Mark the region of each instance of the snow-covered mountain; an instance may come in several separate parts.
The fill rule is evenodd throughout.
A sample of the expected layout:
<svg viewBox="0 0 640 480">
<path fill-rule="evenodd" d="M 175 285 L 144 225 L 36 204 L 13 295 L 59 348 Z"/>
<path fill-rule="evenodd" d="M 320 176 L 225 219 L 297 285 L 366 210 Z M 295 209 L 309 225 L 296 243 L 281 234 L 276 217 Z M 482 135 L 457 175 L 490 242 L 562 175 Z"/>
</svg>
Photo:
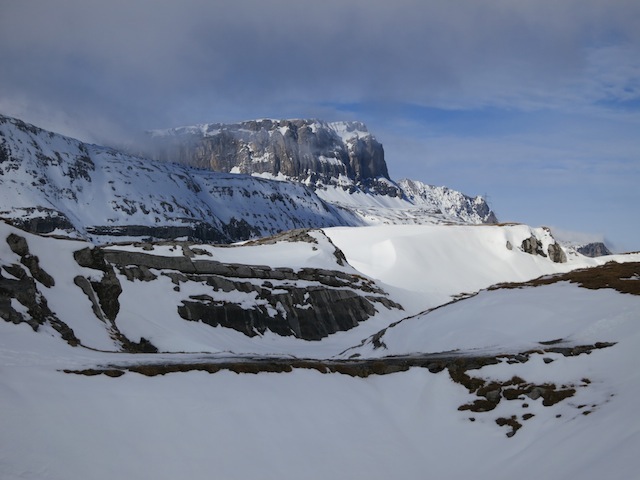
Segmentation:
<svg viewBox="0 0 640 480">
<path fill-rule="evenodd" d="M 329 122 L 296 119 L 298 120 L 257 120 L 231 124 L 206 124 L 151 131 L 147 153 L 154 158 L 229 173 L 244 173 L 259 177 L 303 183 L 313 188 L 318 195 L 326 201 L 356 212 L 365 223 L 438 223 L 442 222 L 495 223 L 497 219 L 484 199 L 478 196 L 472 198 L 447 188 L 428 185 L 418 181 L 402 180 L 396 183 L 390 179 L 383 147 L 361 122 Z"/>
<path fill-rule="evenodd" d="M 444 187 L 439 187 L 428 185 L 418 181 L 408 179 L 404 179 L 397 182 L 407 198 L 415 205 L 438 210 L 447 217 L 453 219 L 460 219 L 465 222 L 474 224 L 481 223 L 497 223 L 498 221 L 494 213 L 486 202 L 482 197 L 478 196 L 471 198 L 457 191 Z"/>
<path fill-rule="evenodd" d="M 35 232 L 65 234 L 102 242 L 139 238 L 190 238 L 220 243 L 225 243 L 270 235 L 291 229 L 388 223 L 486 222 L 494 219 L 484 201 L 457 194 L 457 211 L 446 198 L 447 209 L 439 208 L 440 195 L 433 196 L 430 202 L 408 200 L 392 182 L 383 177 L 376 181 L 377 186 L 387 185 L 392 193 L 349 191 L 334 185 L 313 188 L 298 182 L 280 182 L 253 176 L 218 173 L 171 163 L 152 161 L 103 147 L 87 144 L 43 130 L 16 119 L 0 116 L 0 217 Z M 363 176 L 369 170 L 357 167 Z"/>
<path fill-rule="evenodd" d="M 0 279 L 0 479 L 56 480 L 74 478 L 307 479 L 539 478 L 630 479 L 639 471 L 640 426 L 635 422 L 640 379 L 634 360 L 640 345 L 640 253 L 590 258 L 558 243 L 547 228 L 515 224 L 482 224 L 496 219 L 484 202 L 447 189 L 377 176 L 376 185 L 389 184 L 389 192 L 374 191 L 363 176 L 341 184 L 267 180 L 258 176 L 217 172 L 141 158 L 53 134 L 11 118 L 0 117 L 0 212 Z M 252 241 L 228 245 L 212 244 L 252 237 Z M 163 241 L 140 241 L 145 237 L 165 237 Z"/>
<path fill-rule="evenodd" d="M 188 237 L 221 243 L 268 235 L 295 228 L 358 224 L 357 219 L 350 212 L 339 210 L 324 202 L 303 185 L 282 183 L 244 176 L 217 173 L 171 164 L 154 162 L 106 148 L 88 144 L 39 129 L 15 119 L 0 117 L 1 173 L 0 216 L 33 231 L 61 234 L 75 232 L 78 236 L 99 241 L 108 241 L 115 238 L 169 238 Z"/>
</svg>

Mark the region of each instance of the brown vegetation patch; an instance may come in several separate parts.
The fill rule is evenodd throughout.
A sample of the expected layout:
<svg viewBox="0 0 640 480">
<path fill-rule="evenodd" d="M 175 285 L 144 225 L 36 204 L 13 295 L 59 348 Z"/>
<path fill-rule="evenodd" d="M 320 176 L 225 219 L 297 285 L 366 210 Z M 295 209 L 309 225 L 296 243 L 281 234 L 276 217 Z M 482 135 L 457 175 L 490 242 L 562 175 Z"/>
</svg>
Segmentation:
<svg viewBox="0 0 640 480">
<path fill-rule="evenodd" d="M 508 283 L 498 284 L 489 288 L 491 290 L 506 288 L 519 288 L 527 286 L 535 286 L 548 285 L 563 281 L 567 281 L 577 284 L 583 288 L 594 289 L 599 289 L 610 288 L 622 293 L 640 295 L 640 262 L 632 262 L 620 263 L 612 261 L 600 266 L 576 270 L 562 274 L 541 277 L 528 282 L 520 283 Z"/>
<path fill-rule="evenodd" d="M 501 417 L 496 419 L 496 423 L 500 426 L 507 426 L 512 428 L 506 435 L 508 437 L 514 436 L 517 431 L 522 427 L 522 424 L 517 421 L 517 417 L 514 415 L 509 418 Z"/>
</svg>

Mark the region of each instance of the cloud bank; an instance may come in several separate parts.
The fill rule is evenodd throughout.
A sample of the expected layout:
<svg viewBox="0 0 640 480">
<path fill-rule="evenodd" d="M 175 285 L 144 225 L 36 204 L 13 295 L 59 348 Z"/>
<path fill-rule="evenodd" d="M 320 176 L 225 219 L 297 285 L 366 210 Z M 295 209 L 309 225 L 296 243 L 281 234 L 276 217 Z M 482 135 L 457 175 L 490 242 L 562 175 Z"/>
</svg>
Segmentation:
<svg viewBox="0 0 640 480">
<path fill-rule="evenodd" d="M 58 2 L 42 1 L 4 2 L 0 23 L 1 97 L 17 99 L 27 111 L 37 105 L 64 112 L 71 118 L 96 117 L 147 128 L 183 122 L 248 118 L 254 116 L 322 112 L 327 105 L 375 102 L 379 104 L 412 104 L 457 109 L 490 106 L 526 109 L 614 101 L 637 100 L 640 94 L 640 5 L 636 1 L 572 0 L 562 2 L 544 1 L 432 2 L 401 0 L 391 3 L 360 0 L 298 1 L 189 1 L 141 0 L 135 2 L 71 0 Z"/>
</svg>

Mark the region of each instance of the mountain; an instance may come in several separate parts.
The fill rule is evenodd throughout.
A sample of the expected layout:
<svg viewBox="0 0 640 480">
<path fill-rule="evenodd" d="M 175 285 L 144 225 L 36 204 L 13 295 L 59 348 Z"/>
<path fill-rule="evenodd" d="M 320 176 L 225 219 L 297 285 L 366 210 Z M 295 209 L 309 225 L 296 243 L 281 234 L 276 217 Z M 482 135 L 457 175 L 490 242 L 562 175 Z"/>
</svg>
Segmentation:
<svg viewBox="0 0 640 480">
<path fill-rule="evenodd" d="M 479 223 L 496 223 L 497 219 L 484 199 L 478 196 L 473 198 L 445 187 L 435 187 L 418 181 L 402 180 L 396 183 L 390 179 L 383 148 L 362 122 L 329 122 L 296 119 L 298 120 L 257 120 L 231 124 L 206 124 L 151 131 L 146 153 L 156 160 L 174 162 L 226 173 L 243 173 L 255 176 L 302 183 L 312 188 L 323 200 L 355 212 L 364 223 L 412 223 L 416 224 L 448 222 Z"/>
<path fill-rule="evenodd" d="M 347 183 L 398 196 L 399 191 L 383 181 L 379 185 L 377 179 L 390 180 L 382 146 L 361 122 L 339 122 L 329 123 L 316 120 L 274 120 L 264 119 L 231 124 L 210 124 L 151 131 L 153 158 L 229 173 L 264 174 L 274 177 L 284 176 L 289 179 L 314 185 L 343 185 Z"/>
<path fill-rule="evenodd" d="M 438 209 L 442 213 L 452 219 L 460 219 L 468 223 L 478 224 L 483 223 L 498 223 L 498 219 L 483 198 L 479 196 L 471 197 L 465 195 L 460 192 L 444 187 L 431 186 L 415 180 L 404 179 L 397 182 L 407 198 L 415 205 L 428 206 L 434 209 Z"/>
<path fill-rule="evenodd" d="M 74 236 L 104 243 L 117 240 L 154 238 L 159 239 L 187 238 L 220 243 L 226 243 L 271 235 L 291 229 L 390 223 L 480 222 L 493 220 L 484 201 L 458 195 L 458 208 L 439 209 L 438 197 L 434 196 L 430 203 L 410 201 L 396 184 L 386 178 L 386 167 L 380 145 L 368 133 L 364 139 L 358 137 L 362 132 L 344 127 L 348 148 L 337 135 L 338 128 L 313 131 L 310 127 L 300 127 L 296 145 L 308 154 L 298 156 L 323 171 L 320 164 L 336 166 L 337 160 L 327 163 L 328 149 L 313 157 L 308 152 L 319 147 L 321 138 L 351 162 L 348 171 L 354 177 L 353 191 L 334 185 L 312 187 L 299 182 L 280 182 L 254 176 L 215 172 L 166 162 L 156 162 L 108 148 L 84 143 L 43 130 L 16 119 L 0 116 L 0 217 L 30 231 Z M 336 172 L 326 170 L 323 178 L 329 179 Z M 288 139 L 291 128 L 280 127 Z M 367 176 L 378 173 L 384 176 L 374 178 Z"/>
<path fill-rule="evenodd" d="M 0 478 L 51 480 L 73 478 L 235 479 L 332 478 L 388 479 L 457 478 L 567 478 L 628 480 L 639 470 L 640 427 L 636 421 L 640 382 L 635 360 L 640 344 L 640 253 L 590 258 L 557 242 L 548 228 L 486 222 L 496 219 L 483 201 L 440 187 L 355 174 L 342 184 L 265 179 L 255 175 L 224 173 L 143 158 L 66 138 L 10 118 L 0 118 L 0 288 Z"/>
<path fill-rule="evenodd" d="M 323 201 L 306 186 L 265 180 L 244 175 L 221 174 L 172 164 L 160 163 L 122 153 L 108 148 L 87 144 L 46 131 L 12 118 L 0 117 L 0 182 L 2 186 L 0 197 L 0 216 L 34 232 L 69 234 L 102 242 L 130 238 L 190 238 L 223 243 L 268 235 L 295 228 L 358 224 L 358 220 L 348 211 L 337 209 Z"/>
</svg>

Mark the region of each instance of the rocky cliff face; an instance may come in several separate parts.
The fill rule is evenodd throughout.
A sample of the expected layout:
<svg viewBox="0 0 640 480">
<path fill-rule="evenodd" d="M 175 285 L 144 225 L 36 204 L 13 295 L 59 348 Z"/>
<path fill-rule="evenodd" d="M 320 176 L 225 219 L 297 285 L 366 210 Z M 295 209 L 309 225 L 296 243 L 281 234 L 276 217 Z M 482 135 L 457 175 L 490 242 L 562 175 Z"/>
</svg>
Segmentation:
<svg viewBox="0 0 640 480">
<path fill-rule="evenodd" d="M 315 120 L 257 120 L 233 124 L 210 124 L 151 132 L 152 143 L 151 154 L 155 159 L 175 162 L 216 171 L 252 174 L 266 174 L 276 177 L 283 175 L 293 180 L 314 184 L 338 184 L 350 181 L 356 184 L 369 183 L 373 179 L 380 178 L 389 179 L 382 146 L 368 131 L 365 125 L 359 122 L 344 122 L 328 123 Z"/>
<path fill-rule="evenodd" d="M 484 199 L 480 197 L 470 197 L 445 187 L 436 187 L 415 181 L 403 180 L 397 183 L 390 180 L 382 146 L 369 132 L 362 122 L 339 122 L 329 123 L 316 120 L 257 120 L 233 124 L 208 124 L 150 132 L 151 142 L 148 153 L 157 160 L 180 163 L 223 172 L 242 173 L 301 182 L 312 187 L 326 201 L 336 200 L 342 206 L 364 214 L 366 218 L 376 218 L 383 222 L 406 223 L 411 217 L 419 223 L 432 220 L 472 223 L 496 223 L 497 219 Z M 332 187 L 351 193 L 361 193 L 389 197 L 380 201 L 386 206 L 391 199 L 401 199 L 383 213 L 375 206 L 381 203 L 376 200 L 362 202 L 362 197 L 351 199 L 332 193 Z M 396 214 L 402 210 L 412 210 L 409 215 Z"/>
<path fill-rule="evenodd" d="M 349 330 L 383 310 L 402 310 L 375 282 L 355 272 L 347 263 L 343 255 L 322 232 L 299 230 L 243 246 L 217 247 L 181 242 L 96 247 L 87 243 L 49 238 L 45 239 L 16 230 L 0 222 L 0 318 L 15 324 L 26 323 L 35 331 L 41 328 L 54 328 L 70 345 L 133 352 L 156 352 L 166 332 L 206 332 L 211 326 L 233 331 L 252 337 L 269 333 L 309 340 L 319 340 L 336 332 Z M 263 255 L 272 265 L 254 264 L 244 258 L 256 258 L 256 252 Z M 31 250 L 33 244 L 48 254 L 44 262 Z M 299 262 L 297 267 L 287 265 L 285 257 L 292 252 Z"/>
</svg>

